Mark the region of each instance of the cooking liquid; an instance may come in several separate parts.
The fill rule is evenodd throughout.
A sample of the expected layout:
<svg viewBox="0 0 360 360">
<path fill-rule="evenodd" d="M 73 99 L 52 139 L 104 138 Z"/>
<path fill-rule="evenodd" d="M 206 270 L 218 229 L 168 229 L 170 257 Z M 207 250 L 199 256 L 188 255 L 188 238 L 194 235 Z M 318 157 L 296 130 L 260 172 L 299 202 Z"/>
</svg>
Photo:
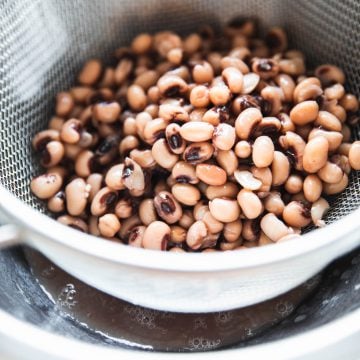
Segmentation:
<svg viewBox="0 0 360 360">
<path fill-rule="evenodd" d="M 26 256 L 34 274 L 42 288 L 59 309 L 60 314 L 71 318 L 79 324 L 110 339 L 114 342 L 143 349 L 165 351 L 201 351 L 214 349 L 241 342 L 257 335 L 279 322 L 292 313 L 299 304 L 318 284 L 319 277 L 310 280 L 290 292 L 259 304 L 236 310 L 202 314 L 187 314 L 158 311 L 134 305 L 106 294 L 87 285 L 61 270 L 42 255 L 32 250 L 26 249 Z"/>
</svg>

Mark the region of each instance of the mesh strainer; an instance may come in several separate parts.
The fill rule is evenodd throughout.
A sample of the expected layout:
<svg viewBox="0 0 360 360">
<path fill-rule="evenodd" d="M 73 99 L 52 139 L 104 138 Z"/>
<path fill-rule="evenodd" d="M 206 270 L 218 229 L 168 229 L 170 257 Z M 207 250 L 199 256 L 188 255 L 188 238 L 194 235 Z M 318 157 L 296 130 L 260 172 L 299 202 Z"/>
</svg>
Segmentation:
<svg viewBox="0 0 360 360">
<path fill-rule="evenodd" d="M 179 2 L 163 1 L 78 0 L 74 1 L 6 0 L 0 2 L 0 207 L 3 216 L 16 225 L 7 225 L 0 229 L 0 243 L 4 245 L 24 243 L 40 250 L 52 260 L 67 271 L 99 289 L 134 303 L 161 310 L 185 312 L 205 312 L 225 310 L 248 305 L 273 297 L 294 287 L 312 276 L 335 258 L 360 244 L 360 190 L 360 173 L 352 173 L 348 189 L 332 201 L 332 208 L 326 219 L 329 226 L 306 235 L 302 239 L 271 246 L 236 252 L 200 254 L 161 253 L 114 244 L 64 227 L 46 216 L 44 204 L 35 199 L 29 192 L 29 180 L 40 171 L 37 160 L 31 150 L 31 139 L 35 133 L 44 128 L 52 113 L 54 96 L 59 91 L 68 88 L 74 81 L 74 76 L 85 60 L 94 56 L 110 59 L 111 50 L 128 43 L 138 32 L 171 29 L 186 34 L 206 23 L 218 29 L 235 15 L 259 17 L 264 25 L 280 25 L 285 27 L 294 46 L 305 52 L 310 64 L 331 62 L 341 66 L 347 74 L 349 91 L 360 94 L 360 3 L 354 0 L 334 1 L 213 1 L 187 0 Z M 358 131 L 352 135 L 358 138 Z"/>
</svg>

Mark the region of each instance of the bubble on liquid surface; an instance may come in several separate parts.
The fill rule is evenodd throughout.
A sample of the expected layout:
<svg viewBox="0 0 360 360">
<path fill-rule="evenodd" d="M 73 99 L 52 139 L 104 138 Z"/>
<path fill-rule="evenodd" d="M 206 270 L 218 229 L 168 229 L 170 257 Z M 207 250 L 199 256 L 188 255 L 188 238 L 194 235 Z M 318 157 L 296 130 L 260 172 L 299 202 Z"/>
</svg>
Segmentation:
<svg viewBox="0 0 360 360">
<path fill-rule="evenodd" d="M 207 350 L 214 349 L 220 346 L 221 345 L 221 341 L 222 340 L 218 339 L 213 340 L 202 337 L 197 337 L 189 340 L 189 349 L 192 350 Z"/>
<path fill-rule="evenodd" d="M 139 324 L 144 327 L 146 327 L 150 329 L 154 329 L 156 327 L 155 323 L 155 319 L 158 314 L 159 313 L 154 310 L 148 309 L 137 306 L 136 306 L 129 305 L 124 307 L 125 312 L 126 312 L 130 315 L 131 319 Z"/>
<path fill-rule="evenodd" d="M 215 315 L 215 320 L 218 325 L 221 324 L 225 324 L 232 320 L 234 313 L 230 311 L 226 311 L 222 312 L 217 312 Z"/>
<path fill-rule="evenodd" d="M 50 265 L 42 270 L 40 275 L 44 278 L 48 279 L 52 279 L 54 278 L 56 274 L 56 270 L 54 266 Z"/>
<path fill-rule="evenodd" d="M 294 309 L 294 308 L 293 304 L 287 301 L 283 302 L 279 302 L 275 307 L 276 312 L 283 317 L 290 315 Z"/>
<path fill-rule="evenodd" d="M 199 317 L 194 319 L 194 327 L 195 331 L 197 329 L 207 329 L 207 326 L 205 318 L 201 317 Z"/>
<path fill-rule="evenodd" d="M 76 297 L 77 293 L 74 285 L 70 283 L 71 284 L 67 284 L 64 288 L 63 287 L 57 299 L 58 304 L 62 307 L 65 307 L 71 309 L 79 302 L 76 299 Z"/>
</svg>

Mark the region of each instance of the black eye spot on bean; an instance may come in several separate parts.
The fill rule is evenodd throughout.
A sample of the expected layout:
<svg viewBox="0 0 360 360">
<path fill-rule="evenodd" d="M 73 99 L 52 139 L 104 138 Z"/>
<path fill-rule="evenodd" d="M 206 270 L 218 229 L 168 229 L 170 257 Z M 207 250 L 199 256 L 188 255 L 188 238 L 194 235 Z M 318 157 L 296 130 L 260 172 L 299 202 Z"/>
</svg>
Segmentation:
<svg viewBox="0 0 360 360">
<path fill-rule="evenodd" d="M 199 161 L 200 159 L 200 147 L 192 147 L 186 152 L 185 156 L 185 160 L 189 162 Z"/>
<path fill-rule="evenodd" d="M 170 87 L 165 91 L 164 95 L 167 97 L 175 97 L 180 96 L 180 86 L 176 85 L 171 87 Z"/>
<path fill-rule="evenodd" d="M 169 141 L 169 146 L 173 149 L 177 149 L 181 147 L 183 143 L 181 136 L 178 134 L 173 134 L 175 135 L 171 135 Z"/>
<path fill-rule="evenodd" d="M 124 167 L 122 175 L 122 178 L 125 179 L 129 177 L 129 175 L 130 177 L 133 171 L 134 171 L 134 167 L 133 164 L 130 164 L 125 167 Z"/>
</svg>

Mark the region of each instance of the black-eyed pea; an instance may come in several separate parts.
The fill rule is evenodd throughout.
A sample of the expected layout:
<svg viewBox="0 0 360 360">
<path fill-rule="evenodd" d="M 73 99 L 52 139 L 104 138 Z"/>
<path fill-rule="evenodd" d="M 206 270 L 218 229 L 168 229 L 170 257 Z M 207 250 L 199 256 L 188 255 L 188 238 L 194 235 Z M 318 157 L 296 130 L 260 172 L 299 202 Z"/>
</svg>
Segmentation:
<svg viewBox="0 0 360 360">
<path fill-rule="evenodd" d="M 144 226 L 134 226 L 130 231 L 128 238 L 128 245 L 131 246 L 141 248 L 143 243 L 143 238 L 145 233 L 146 227 Z"/>
<path fill-rule="evenodd" d="M 82 219 L 78 217 L 74 217 L 69 215 L 63 215 L 59 217 L 58 216 L 57 221 L 64 225 L 68 226 L 72 228 L 83 232 L 86 233 L 88 232 L 88 225 Z"/>
<path fill-rule="evenodd" d="M 220 243 L 220 247 L 221 251 L 228 251 L 242 249 L 248 249 L 242 245 L 244 242 L 242 238 L 241 238 L 234 242 L 222 241 Z"/>
<path fill-rule="evenodd" d="M 243 239 L 249 242 L 255 242 L 258 240 L 261 230 L 259 224 L 259 219 L 254 219 L 256 220 L 247 220 L 243 221 L 243 223 L 241 235 Z"/>
<path fill-rule="evenodd" d="M 156 163 L 152 155 L 152 154 L 151 150 L 142 150 L 134 149 L 129 153 L 130 158 L 140 165 L 142 168 L 149 169 L 153 168 L 156 164 Z"/>
<path fill-rule="evenodd" d="M 244 94 L 249 94 L 255 90 L 255 89 L 258 85 L 260 80 L 260 76 L 258 74 L 254 73 L 248 73 L 243 76 L 243 78 L 241 94 L 246 95 Z"/>
<path fill-rule="evenodd" d="M 171 191 L 174 196 L 176 200 L 185 205 L 190 206 L 194 206 L 199 200 L 201 195 L 199 189 L 194 186 L 189 184 L 185 184 L 177 183 L 172 187 Z"/>
<path fill-rule="evenodd" d="M 122 177 L 124 169 L 124 164 L 119 164 L 111 167 L 107 172 L 105 178 L 105 184 L 110 188 L 114 190 L 122 190 L 126 188 Z"/>
<path fill-rule="evenodd" d="M 40 162 L 43 167 L 48 168 L 58 165 L 63 158 L 65 154 L 65 149 L 63 145 L 60 141 L 49 141 L 45 146 L 40 153 L 41 158 Z"/>
<path fill-rule="evenodd" d="M 135 54 L 140 55 L 144 54 L 150 51 L 153 43 L 153 38 L 150 34 L 146 33 L 141 33 L 134 38 L 131 43 L 131 49 Z"/>
<path fill-rule="evenodd" d="M 223 185 L 217 186 L 208 186 L 206 189 L 205 194 L 208 200 L 213 200 L 216 198 L 224 198 L 235 199 L 239 191 L 239 187 L 235 184 L 231 182 L 228 182 Z"/>
<path fill-rule="evenodd" d="M 291 194 L 295 194 L 300 192 L 303 188 L 303 180 L 301 176 L 296 174 L 291 174 L 286 181 L 284 186 L 286 191 Z"/>
<path fill-rule="evenodd" d="M 57 116 L 53 116 L 50 120 L 48 125 L 48 129 L 50 130 L 54 130 L 60 132 L 65 122 L 66 121 L 62 118 Z"/>
<path fill-rule="evenodd" d="M 237 142 L 234 150 L 237 157 L 244 159 L 250 157 L 252 150 L 251 145 L 248 141 L 244 140 L 240 140 L 242 141 Z"/>
<path fill-rule="evenodd" d="M 142 223 L 147 226 L 148 225 L 153 222 L 157 220 L 157 213 L 155 208 L 154 201 L 153 199 L 145 199 L 140 203 L 138 212 Z"/>
<path fill-rule="evenodd" d="M 61 140 L 69 144 L 75 144 L 79 142 L 81 137 L 81 135 L 83 128 L 81 121 L 77 119 L 73 118 L 66 121 L 63 126 L 60 133 Z"/>
<path fill-rule="evenodd" d="M 323 105 L 324 110 L 325 110 L 331 113 L 335 116 L 343 123 L 347 120 L 347 114 L 344 108 L 340 105 L 338 105 L 336 100 L 332 100 L 334 101 L 325 102 Z"/>
<path fill-rule="evenodd" d="M 278 74 L 275 78 L 275 80 L 276 84 L 280 87 L 283 93 L 284 97 L 284 101 L 288 102 L 292 102 L 295 88 L 295 83 L 292 77 L 286 74 Z"/>
<path fill-rule="evenodd" d="M 129 87 L 127 91 L 127 100 L 132 110 L 139 112 L 143 110 L 146 107 L 147 103 L 147 98 L 144 90 L 141 86 L 134 84 L 130 86 Z"/>
<path fill-rule="evenodd" d="M 94 90 L 91 87 L 87 86 L 75 86 L 70 89 L 70 93 L 76 104 L 85 104 L 87 99 L 90 97 Z"/>
<path fill-rule="evenodd" d="M 229 67 L 234 67 L 236 68 L 244 75 L 250 72 L 250 70 L 247 64 L 242 60 L 236 57 L 232 56 L 226 56 L 222 58 L 221 57 L 220 64 L 222 70 Z"/>
<path fill-rule="evenodd" d="M 211 102 L 216 106 L 221 106 L 227 104 L 228 102 L 231 98 L 231 94 L 230 90 L 225 84 L 221 83 L 214 85 L 210 88 L 209 93 L 209 97 Z"/>
<path fill-rule="evenodd" d="M 250 171 L 244 170 L 237 170 L 234 172 L 234 176 L 236 180 L 244 189 L 251 190 L 258 190 L 262 187 L 262 182 L 254 177 L 252 173 Z"/>
<path fill-rule="evenodd" d="M 99 216 L 98 225 L 99 231 L 101 235 L 102 236 L 110 238 L 114 237 L 116 233 L 120 230 L 121 226 L 120 222 L 116 215 L 114 214 L 106 214 L 100 217 Z"/>
<path fill-rule="evenodd" d="M 348 153 L 349 162 L 351 167 L 355 170 L 360 170 L 360 141 L 355 141 L 351 146 Z"/>
<path fill-rule="evenodd" d="M 341 131 L 342 136 L 343 134 L 343 142 L 347 142 L 346 143 L 351 141 L 352 135 L 350 127 L 346 124 L 342 124 Z"/>
<path fill-rule="evenodd" d="M 335 184 L 340 182 L 343 176 L 343 172 L 341 168 L 336 164 L 329 161 L 327 161 L 324 166 L 320 169 L 318 170 L 317 174 L 321 180 L 325 182 L 331 184 Z"/>
<path fill-rule="evenodd" d="M 133 209 L 131 199 L 127 199 L 123 198 L 125 199 L 121 199 L 116 203 L 114 211 L 115 215 L 120 219 L 123 219 L 128 218 L 132 215 Z"/>
<path fill-rule="evenodd" d="M 184 94 L 188 91 L 188 85 L 181 77 L 174 75 L 170 75 L 166 74 L 162 76 L 158 79 L 157 86 L 159 88 L 160 94 L 166 97 L 175 97 L 180 96 Z"/>
<path fill-rule="evenodd" d="M 101 122 L 108 124 L 116 122 L 121 112 L 121 107 L 119 103 L 115 101 L 111 102 L 102 102 L 98 103 L 93 106 L 93 115 L 95 119 Z"/>
<path fill-rule="evenodd" d="M 314 174 L 310 174 L 305 177 L 303 185 L 303 190 L 306 200 L 312 203 L 316 201 L 320 198 L 322 191 L 323 185 L 322 187 L 322 182 L 318 176 Z"/>
<path fill-rule="evenodd" d="M 122 175 L 122 181 L 126 188 L 130 190 L 144 191 L 145 187 L 145 178 L 144 173 L 141 167 L 135 161 L 130 158 L 126 157 L 128 158 L 125 158 L 123 170 Z"/>
<path fill-rule="evenodd" d="M 256 139 L 253 145 L 252 152 L 252 159 L 255 165 L 256 166 L 260 168 L 263 167 L 268 167 L 273 162 L 274 154 L 274 145 L 270 137 L 266 136 L 261 136 L 257 138 Z"/>
<path fill-rule="evenodd" d="M 207 84 L 211 83 L 214 77 L 214 72 L 212 66 L 206 61 L 201 61 L 195 63 L 192 70 L 192 76 L 194 81 L 198 84 L 203 84 L 207 83 Z"/>
<path fill-rule="evenodd" d="M 229 150 L 234 146 L 236 137 L 235 129 L 234 127 L 230 125 L 225 123 L 222 123 L 217 126 L 214 129 L 212 140 L 213 145 L 218 149 L 223 150 Z"/>
<path fill-rule="evenodd" d="M 279 219 L 273 214 L 271 213 L 267 213 L 262 219 L 260 223 L 261 230 L 265 233 L 265 235 L 269 237 L 272 241 L 276 242 L 281 238 L 286 235 L 290 234 L 290 229 Z"/>
<path fill-rule="evenodd" d="M 252 61 L 252 71 L 260 76 L 260 78 L 266 80 L 275 77 L 279 72 L 279 65 L 277 61 L 273 59 L 261 58 L 254 58 Z"/>
<path fill-rule="evenodd" d="M 155 104 L 149 104 L 149 105 L 145 107 L 144 112 L 146 112 L 150 114 L 152 118 L 156 118 L 159 117 L 159 105 Z"/>
<path fill-rule="evenodd" d="M 161 104 L 159 107 L 159 117 L 163 119 L 167 122 L 185 122 L 189 121 L 189 115 L 187 111 L 182 106 L 174 104 Z"/>
<path fill-rule="evenodd" d="M 284 220 L 288 225 L 301 228 L 306 226 L 310 224 L 311 220 L 310 206 L 302 202 L 297 201 L 293 201 L 285 206 L 282 216 Z"/>
<path fill-rule="evenodd" d="M 277 116 L 277 117 L 280 121 L 281 125 L 281 132 L 284 134 L 289 131 L 294 132 L 295 132 L 296 128 L 294 123 L 291 120 L 289 115 L 285 113 L 279 113 Z"/>
<path fill-rule="evenodd" d="M 170 239 L 172 243 L 180 244 L 185 242 L 187 233 L 186 229 L 182 227 L 177 225 L 174 225 L 170 227 L 171 231 L 170 235 Z"/>
<path fill-rule="evenodd" d="M 342 124 L 338 118 L 329 112 L 325 111 L 319 111 L 318 115 L 315 122 L 315 125 L 319 126 L 326 130 L 333 131 L 341 131 L 342 129 Z"/>
<path fill-rule="evenodd" d="M 343 191 L 347 186 L 349 181 L 348 176 L 345 172 L 344 172 L 341 180 L 337 183 L 324 183 L 323 186 L 323 193 L 327 195 L 332 195 L 337 194 Z"/>
<path fill-rule="evenodd" d="M 175 154 L 182 154 L 184 151 L 186 147 L 186 143 L 182 137 L 180 133 L 180 125 L 179 125 L 175 123 L 170 123 L 172 124 L 167 125 L 165 131 L 165 136 L 170 150 Z"/>
<path fill-rule="evenodd" d="M 318 78 L 314 77 L 308 77 L 298 83 L 298 84 L 294 90 L 293 98 L 295 103 L 299 103 L 308 100 L 315 100 L 317 97 L 322 95 L 323 91 L 321 87 L 321 84 Z"/>
<path fill-rule="evenodd" d="M 261 215 L 264 209 L 263 205 L 261 201 L 257 195 L 253 192 L 249 190 L 245 189 L 241 189 L 237 196 L 238 205 L 239 204 L 243 214 L 244 214 L 247 219 L 254 219 Z"/>
<path fill-rule="evenodd" d="M 355 95 L 348 93 L 344 95 L 339 102 L 339 105 L 343 107 L 345 110 L 345 111 L 354 113 L 358 111 L 359 109 L 359 101 Z"/>
<path fill-rule="evenodd" d="M 172 224 L 176 222 L 181 218 L 183 213 L 180 205 L 171 193 L 166 191 L 160 191 L 154 198 L 154 205 L 157 213 L 159 217 L 163 219 L 167 224 Z"/>
<path fill-rule="evenodd" d="M 211 234 L 215 234 L 219 233 L 223 230 L 224 226 L 224 224 L 213 217 L 210 211 L 208 209 L 203 216 L 201 220 L 205 223 L 208 230 Z"/>
<path fill-rule="evenodd" d="M 263 201 L 265 209 L 266 210 L 270 213 L 272 213 L 276 215 L 277 216 L 281 216 L 285 206 L 284 202 L 281 197 L 280 193 L 276 191 L 271 191 L 268 195 Z"/>
<path fill-rule="evenodd" d="M 74 100 L 69 92 L 61 92 L 57 94 L 56 99 L 56 104 L 55 111 L 57 116 L 62 117 L 66 117 L 70 114 L 73 109 L 75 104 Z"/>
<path fill-rule="evenodd" d="M 324 137 L 327 139 L 329 146 L 328 151 L 331 152 L 335 151 L 340 145 L 342 143 L 343 137 L 342 133 L 334 131 L 327 131 L 322 129 L 316 128 L 315 128 L 309 133 L 308 140 L 309 141 L 310 141 L 314 138 L 320 136 L 320 137 Z"/>
<path fill-rule="evenodd" d="M 279 72 L 287 74 L 293 76 L 297 76 L 301 75 L 305 73 L 305 63 L 303 58 L 297 57 L 293 57 L 295 58 L 287 59 L 281 59 L 279 62 Z"/>
<path fill-rule="evenodd" d="M 227 175 L 225 171 L 220 167 L 215 165 L 209 164 L 198 164 L 196 167 L 196 175 L 198 179 L 209 185 L 214 185 L 216 186 L 225 184 L 225 183 L 227 179 Z"/>
<path fill-rule="evenodd" d="M 283 108 L 282 102 L 284 95 L 282 89 L 278 87 L 274 86 L 265 86 L 261 91 L 261 97 L 270 104 L 270 108 L 269 115 L 275 116 L 276 115 L 282 111 L 282 106 Z"/>
<path fill-rule="evenodd" d="M 242 230 L 242 223 L 240 219 L 236 220 L 232 222 L 224 224 L 223 234 L 226 241 L 232 243 L 237 242 L 240 238 Z"/>
<path fill-rule="evenodd" d="M 284 135 L 279 138 L 279 143 L 282 148 L 286 151 L 291 160 L 294 164 L 296 170 L 303 171 L 303 160 L 304 152 L 306 144 L 302 137 L 294 132 L 289 131 Z"/>
<path fill-rule="evenodd" d="M 162 95 L 161 96 L 160 90 L 158 86 L 151 86 L 147 91 L 147 96 L 150 102 L 154 104 L 158 104 L 160 100 Z"/>
<path fill-rule="evenodd" d="M 184 51 L 190 55 L 194 54 L 195 53 L 200 49 L 202 44 L 202 40 L 199 34 L 195 33 L 193 33 L 189 35 L 183 40 L 183 45 Z"/>
<path fill-rule="evenodd" d="M 172 175 L 176 182 L 179 183 L 183 183 L 196 184 L 200 181 L 199 180 L 196 175 L 195 168 L 195 167 L 187 162 L 183 161 L 178 161 L 172 169 Z"/>
<path fill-rule="evenodd" d="M 311 100 L 307 100 L 300 103 L 294 106 L 290 112 L 290 118 L 293 123 L 297 125 L 305 125 L 314 121 L 315 121 L 318 115 L 319 111 L 319 107 L 316 101 Z"/>
<path fill-rule="evenodd" d="M 101 236 L 98 226 L 98 217 L 92 216 L 90 216 L 88 223 L 88 230 L 89 234 L 96 236 Z"/>
<path fill-rule="evenodd" d="M 204 222 L 200 220 L 195 222 L 189 227 L 186 238 L 186 242 L 189 247 L 194 250 L 200 249 L 202 247 L 204 240 L 208 234 L 208 230 L 205 223 Z"/>
<path fill-rule="evenodd" d="M 65 209 L 65 195 L 64 191 L 60 191 L 58 192 L 48 200 L 47 204 L 47 208 L 51 211 L 55 213 L 59 213 L 64 211 Z"/>
<path fill-rule="evenodd" d="M 87 61 L 80 72 L 78 78 L 79 83 L 83 85 L 87 85 L 90 86 L 95 84 L 99 79 L 101 75 L 102 71 L 102 65 L 100 61 L 96 59 L 92 59 L 92 60 Z"/>
<path fill-rule="evenodd" d="M 167 123 L 164 119 L 160 118 L 156 118 L 146 123 L 143 130 L 142 135 L 142 139 L 143 137 L 144 141 L 151 145 L 155 143 L 158 139 L 160 139 L 164 137 L 166 126 L 167 128 Z"/>
<path fill-rule="evenodd" d="M 186 229 L 188 229 L 195 221 L 193 214 L 193 212 L 189 209 L 183 211 L 183 216 L 180 218 L 179 223 L 180 226 Z"/>
<path fill-rule="evenodd" d="M 30 188 L 33 194 L 40 199 L 48 199 L 54 196 L 60 189 L 63 183 L 63 178 L 57 173 L 49 173 L 38 176 L 32 179 L 30 184 Z"/>
<path fill-rule="evenodd" d="M 204 122 L 192 122 L 194 121 L 186 123 L 185 124 L 181 126 L 180 133 L 180 134 L 184 140 L 188 141 L 195 142 L 201 142 L 209 140 L 213 137 L 214 130 L 214 126 L 208 123 Z"/>
<path fill-rule="evenodd" d="M 324 90 L 324 94 L 327 100 L 340 100 L 345 94 L 345 90 L 343 85 L 338 83 L 328 87 Z M 343 103 L 342 105 L 340 101 L 340 105 L 343 106 Z"/>
<path fill-rule="evenodd" d="M 315 76 L 320 79 L 320 80 L 323 85 L 324 86 L 328 86 L 333 84 L 336 83 L 344 84 L 345 80 L 345 75 L 343 71 L 338 67 L 334 65 L 328 64 L 318 66 L 315 70 Z"/>
<path fill-rule="evenodd" d="M 125 83 L 127 79 L 133 70 L 134 66 L 132 59 L 125 57 L 123 57 L 119 62 L 116 67 L 114 77 L 115 75 L 115 81 L 117 85 L 121 85 Z"/>
<path fill-rule="evenodd" d="M 217 150 L 215 158 L 218 163 L 224 170 L 228 176 L 232 176 L 237 168 L 239 162 L 236 155 L 235 155 L 234 151 L 230 150 L 226 151 L 227 150 Z"/>
<path fill-rule="evenodd" d="M 157 82 L 159 78 L 159 74 L 154 70 L 146 70 L 135 78 L 134 83 L 134 85 L 140 86 L 144 91 L 148 91 L 152 86 L 156 85 Z"/>
<path fill-rule="evenodd" d="M 264 246 L 274 244 L 274 242 L 262 231 L 261 230 L 260 235 L 258 241 L 258 246 Z"/>
<path fill-rule="evenodd" d="M 238 219 L 240 215 L 240 208 L 236 200 L 229 199 L 225 198 L 215 198 L 209 202 L 209 208 L 212 216 L 217 220 L 224 223 L 232 222 Z"/>
<path fill-rule="evenodd" d="M 237 136 L 242 140 L 248 140 L 250 136 L 262 119 L 262 114 L 260 110 L 256 108 L 250 108 L 246 109 L 240 113 L 235 122 L 235 128 Z"/>
<path fill-rule="evenodd" d="M 137 137 L 133 135 L 127 135 L 120 141 L 119 148 L 119 152 L 122 156 L 126 155 L 132 150 L 138 147 L 139 145 L 139 141 Z"/>
<path fill-rule="evenodd" d="M 205 162 L 207 160 L 211 158 L 214 152 L 214 148 L 210 143 L 206 142 L 195 142 L 186 147 L 184 152 L 183 155 L 183 159 L 188 162 L 194 165 Z"/>
<path fill-rule="evenodd" d="M 252 166 L 250 170 L 254 178 L 261 181 L 261 185 L 257 190 L 257 195 L 259 198 L 263 198 L 267 196 L 267 195 L 270 190 L 272 183 L 272 179 L 273 175 L 272 172 L 269 167 L 265 167 L 259 168 L 255 166 Z"/>
<path fill-rule="evenodd" d="M 117 201 L 118 195 L 117 191 L 113 190 L 108 187 L 104 187 L 95 195 L 92 201 L 91 206 L 91 211 L 92 215 L 96 216 L 100 216 L 104 214 L 109 211 L 112 207 L 114 207 Z"/>
<path fill-rule="evenodd" d="M 67 184 L 65 189 L 65 193 L 67 201 L 66 202 L 66 207 L 69 214 L 74 216 L 78 216 L 83 213 L 86 207 L 88 201 L 89 193 L 91 189 L 91 185 L 87 184 L 82 178 L 76 178 Z"/>
<path fill-rule="evenodd" d="M 328 202 L 323 198 L 319 198 L 317 201 L 312 204 L 310 212 L 311 214 L 311 218 L 315 226 L 320 227 L 326 226 L 324 220 L 322 220 L 323 216 L 326 214 L 330 207 Z"/>
<path fill-rule="evenodd" d="M 165 223 L 161 221 L 155 221 L 148 225 L 143 236 L 143 247 L 147 249 L 158 250 L 162 251 L 166 250 L 170 237 L 171 230 L 169 226 Z"/>
<path fill-rule="evenodd" d="M 119 237 L 125 242 L 127 242 L 131 231 L 134 227 L 141 225 L 143 224 L 138 216 L 139 215 L 134 215 L 121 221 L 121 227 L 119 232 L 118 233 Z"/>
<path fill-rule="evenodd" d="M 274 151 L 274 156 L 273 161 L 271 166 L 272 176 L 272 184 L 273 186 L 277 186 L 281 185 L 285 183 L 289 175 L 290 171 L 290 163 L 286 155 L 279 151 Z"/>
<path fill-rule="evenodd" d="M 156 162 L 158 164 L 162 167 L 166 169 L 170 169 L 171 170 L 178 160 L 178 156 L 170 151 L 169 147 L 166 140 L 164 139 L 159 139 L 154 143 L 151 152 L 152 150 L 152 156 Z"/>
<path fill-rule="evenodd" d="M 345 155 L 335 154 L 331 156 L 330 160 L 333 164 L 334 163 L 340 167 L 342 171 L 343 171 L 349 175 L 351 171 L 351 166 L 349 161 L 348 156 Z"/>
<path fill-rule="evenodd" d="M 226 67 L 222 72 L 222 76 L 224 80 L 225 83 L 233 94 L 237 94 L 242 92 L 243 84 L 243 75 L 240 70 L 234 67 Z"/>
</svg>

